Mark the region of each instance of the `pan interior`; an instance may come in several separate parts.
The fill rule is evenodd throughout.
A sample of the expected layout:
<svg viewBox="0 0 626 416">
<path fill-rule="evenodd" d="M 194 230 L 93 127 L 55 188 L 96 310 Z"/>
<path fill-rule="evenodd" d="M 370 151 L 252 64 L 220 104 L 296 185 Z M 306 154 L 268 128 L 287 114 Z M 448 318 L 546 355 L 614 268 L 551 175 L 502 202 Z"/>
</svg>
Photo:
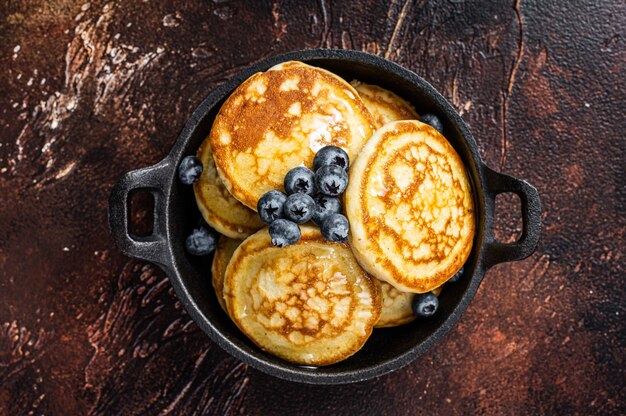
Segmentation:
<svg viewBox="0 0 626 416">
<path fill-rule="evenodd" d="M 180 184 L 173 178 L 168 206 L 168 232 L 174 264 L 168 275 L 183 289 L 181 300 L 199 325 L 224 348 L 255 366 L 274 375 L 298 381 L 313 382 L 348 382 L 384 373 L 406 364 L 438 339 L 441 327 L 451 327 L 469 300 L 466 293 L 471 285 L 475 291 L 483 273 L 479 260 L 484 233 L 484 203 L 481 192 L 480 162 L 475 143 L 454 109 L 425 82 L 411 73 L 389 63 L 381 58 L 360 54 L 357 61 L 350 53 L 303 51 L 281 59 L 276 57 L 260 63 L 222 86 L 200 106 L 183 132 L 172 155 L 175 167 L 183 156 L 195 153 L 208 134 L 214 119 L 222 103 L 240 82 L 252 73 L 264 70 L 282 60 L 295 59 L 330 70 L 350 81 L 354 79 L 381 86 L 394 92 L 412 104 L 420 115 L 431 111 L 441 117 L 445 136 L 463 159 L 472 183 L 477 224 L 473 249 L 465 268 L 465 276 L 455 284 L 446 286 L 440 298 L 440 309 L 434 317 L 394 328 L 376 329 L 363 348 L 349 359 L 331 366 L 316 369 L 300 367 L 263 352 L 241 333 L 219 306 L 211 282 L 210 270 L 211 258 L 195 258 L 184 253 L 184 239 L 201 218 L 191 188 Z"/>
</svg>

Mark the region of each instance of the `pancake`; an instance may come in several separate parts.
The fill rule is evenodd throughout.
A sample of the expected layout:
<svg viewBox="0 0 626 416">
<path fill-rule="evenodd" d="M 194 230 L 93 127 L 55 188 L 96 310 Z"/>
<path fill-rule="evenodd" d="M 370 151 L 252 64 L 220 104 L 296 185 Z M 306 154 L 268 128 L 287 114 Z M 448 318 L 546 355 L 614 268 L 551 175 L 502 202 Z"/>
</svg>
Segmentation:
<svg viewBox="0 0 626 416">
<path fill-rule="evenodd" d="M 359 266 L 347 244 L 329 242 L 322 237 L 317 227 L 301 226 L 301 240 L 296 244 L 281 248 L 272 245 L 267 229 L 263 229 L 246 239 L 235 252 L 226 270 L 224 286 L 224 296 L 228 310 L 233 321 L 261 349 L 293 363 L 316 366 L 329 365 L 345 359 L 358 351 L 368 338 L 380 315 L 381 301 L 379 284 Z"/>
<path fill-rule="evenodd" d="M 256 212 L 243 205 L 232 196 L 224 186 L 218 175 L 208 139 L 206 139 L 201 146 L 197 155 L 203 165 L 203 171 L 201 177 L 194 185 L 194 191 L 197 205 L 205 221 L 220 233 L 235 239 L 242 239 L 257 231 L 264 225 Z"/>
<path fill-rule="evenodd" d="M 361 266 L 372 275 L 389 283 L 401 291 L 425 293 L 441 285 L 461 268 L 471 251 L 475 227 L 473 204 L 469 179 L 459 156 L 443 135 L 431 127 L 418 121 L 397 121 L 385 125 L 374 133 L 352 165 L 345 197 L 345 206 L 350 225 L 352 249 Z"/>
<path fill-rule="evenodd" d="M 226 306 L 224 301 L 223 292 L 223 285 L 225 272 L 228 264 L 234 252 L 241 243 L 242 241 L 229 238 L 223 235 L 219 239 L 214 255 L 211 269 L 212 277 L 212 282 L 216 295 L 218 301 L 223 310 L 227 312 Z"/>
<path fill-rule="evenodd" d="M 417 318 L 413 313 L 411 304 L 415 293 L 405 292 L 401 292 L 391 285 L 381 280 L 382 306 L 381 316 L 376 324 L 375 328 L 393 327 L 405 324 L 412 321 Z M 443 285 L 433 289 L 434 295 L 439 296 L 442 290 Z"/>
<path fill-rule="evenodd" d="M 354 88 L 344 80 L 327 71 L 295 61 L 275 65 L 267 71 L 253 75 L 239 86 L 224 103 L 215 120 L 209 137 L 219 175 L 232 195 L 251 209 L 255 209 L 259 198 L 268 191 L 276 189 L 283 190 L 283 181 L 287 172 L 297 166 L 304 165 L 312 169 L 313 157 L 318 150 L 327 145 L 335 145 L 345 149 L 352 160 L 372 133 L 373 120 Z"/>
<path fill-rule="evenodd" d="M 390 91 L 378 86 L 364 83 L 354 80 L 351 84 L 356 90 L 375 121 L 375 127 L 379 128 L 388 123 L 393 121 L 404 120 L 418 120 L 419 116 L 412 106 L 407 101 Z"/>
</svg>

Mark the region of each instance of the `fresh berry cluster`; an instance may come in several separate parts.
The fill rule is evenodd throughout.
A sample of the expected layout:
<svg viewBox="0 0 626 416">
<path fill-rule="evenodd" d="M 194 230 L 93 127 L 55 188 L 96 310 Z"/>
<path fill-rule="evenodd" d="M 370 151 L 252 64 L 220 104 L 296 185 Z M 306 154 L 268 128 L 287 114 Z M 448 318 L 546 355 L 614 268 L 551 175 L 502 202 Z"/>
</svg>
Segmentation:
<svg viewBox="0 0 626 416">
<path fill-rule="evenodd" d="M 348 183 L 347 170 L 349 166 L 349 159 L 347 153 L 341 148 L 334 146 L 326 146 L 318 151 L 313 162 L 315 172 L 303 166 L 296 167 L 288 172 L 284 179 L 284 188 L 286 193 L 275 190 L 266 193 L 258 200 L 257 209 L 260 217 L 269 227 L 272 244 L 281 247 L 297 243 L 301 236 L 300 230 L 298 225 L 310 221 L 319 226 L 322 234 L 327 240 L 335 242 L 345 242 L 348 238 L 349 227 L 347 218 L 341 214 L 342 204 L 339 197 L 346 190 Z"/>
</svg>

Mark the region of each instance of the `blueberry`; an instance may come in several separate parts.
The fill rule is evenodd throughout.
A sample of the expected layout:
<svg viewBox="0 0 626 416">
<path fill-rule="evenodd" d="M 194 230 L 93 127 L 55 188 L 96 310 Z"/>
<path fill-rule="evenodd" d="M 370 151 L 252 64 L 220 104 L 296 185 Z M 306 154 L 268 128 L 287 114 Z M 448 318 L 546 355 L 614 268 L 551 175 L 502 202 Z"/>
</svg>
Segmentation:
<svg viewBox="0 0 626 416">
<path fill-rule="evenodd" d="M 449 283 L 453 283 L 459 280 L 462 275 L 464 271 L 464 267 L 460 267 L 462 268 L 454 275 L 448 280 Z"/>
<path fill-rule="evenodd" d="M 315 191 L 314 174 L 311 170 L 303 166 L 299 166 L 289 171 L 284 179 L 284 187 L 287 194 L 290 195 L 296 193 L 304 193 L 313 196 Z"/>
<path fill-rule="evenodd" d="M 436 115 L 428 113 L 421 116 L 421 120 L 422 122 L 431 126 L 437 130 L 438 132 L 443 133 L 443 125 L 440 119 Z"/>
<path fill-rule="evenodd" d="M 439 304 L 437 296 L 431 292 L 421 294 L 416 294 L 412 301 L 412 310 L 415 316 L 420 317 L 429 317 L 435 314 L 438 308 L 438 304 Z"/>
<path fill-rule="evenodd" d="M 325 195 L 330 196 L 338 196 L 344 192 L 348 184 L 348 176 L 345 170 L 336 165 L 326 165 L 318 169 L 315 174 L 315 182 L 319 191 Z"/>
<path fill-rule="evenodd" d="M 180 182 L 186 185 L 190 185 L 198 181 L 201 175 L 203 170 L 203 166 L 201 160 L 195 156 L 185 156 L 182 160 L 179 166 L 178 173 L 179 178 Z"/>
<path fill-rule="evenodd" d="M 287 197 L 284 193 L 276 190 L 272 190 L 262 195 L 257 204 L 257 210 L 262 221 L 270 225 L 275 219 L 283 218 L 283 207 Z"/>
<path fill-rule="evenodd" d="M 301 193 L 296 193 L 287 197 L 287 199 L 283 207 L 283 211 L 284 217 L 298 224 L 304 223 L 310 220 L 313 215 L 315 207 L 315 201 L 309 195 Z"/>
<path fill-rule="evenodd" d="M 347 153 L 342 149 L 336 146 L 325 146 L 318 151 L 314 158 L 313 165 L 314 163 L 314 170 L 316 171 L 322 167 L 330 165 L 335 165 L 347 170 L 349 166 L 349 158 Z"/>
<path fill-rule="evenodd" d="M 322 234 L 327 240 L 335 242 L 344 242 L 348 240 L 349 224 L 347 219 L 344 215 L 340 214 L 332 214 L 326 218 L 322 224 L 321 229 Z"/>
<path fill-rule="evenodd" d="M 342 204 L 339 198 L 334 197 L 330 197 L 322 194 L 318 194 L 314 199 L 315 201 L 315 207 L 312 218 L 312 222 L 316 225 L 321 227 L 322 224 L 327 217 L 335 213 L 341 213 L 342 208 Z"/>
<path fill-rule="evenodd" d="M 214 251 L 216 247 L 218 237 L 217 233 L 203 226 L 194 229 L 190 235 L 186 239 L 185 246 L 188 253 L 195 256 L 202 256 L 207 255 Z"/>
<path fill-rule="evenodd" d="M 300 240 L 301 234 L 299 226 L 294 222 L 284 219 L 277 219 L 270 224 L 269 228 L 269 232 L 272 244 L 279 247 L 284 247 L 288 245 L 294 244 Z"/>
</svg>

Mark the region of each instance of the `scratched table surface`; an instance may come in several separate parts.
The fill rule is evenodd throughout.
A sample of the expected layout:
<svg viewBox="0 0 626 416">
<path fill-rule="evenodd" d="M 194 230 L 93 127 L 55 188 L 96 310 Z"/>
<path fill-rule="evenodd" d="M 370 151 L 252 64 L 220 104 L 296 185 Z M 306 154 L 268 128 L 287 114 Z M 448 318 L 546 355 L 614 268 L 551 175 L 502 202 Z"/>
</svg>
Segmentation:
<svg viewBox="0 0 626 416">
<path fill-rule="evenodd" d="M 38 414 L 54 415 L 251 414 L 415 415 L 420 414 L 625 414 L 626 286 L 624 279 L 626 146 L 624 136 L 626 7 L 621 0 L 552 2 L 530 1 L 320 1 L 316 2 L 140 1 L 0 0 L 0 405 L 1 415 Z M 490 270 L 468 311 L 442 343 L 405 368 L 375 380 L 344 386 L 307 386 L 274 379 L 229 356 L 206 337 L 183 310 L 164 273 L 151 264 L 127 258 L 114 247 L 107 228 L 107 199 L 113 184 L 126 171 L 153 164 L 166 155 L 189 116 L 209 92 L 250 63 L 283 52 L 312 47 L 347 48 L 367 51 L 396 61 L 429 81 L 452 103 L 471 127 L 485 161 L 496 169 L 529 180 L 542 194 L 544 232 L 536 253 L 525 261 L 500 265 Z M 512 242 L 521 227 L 519 202 L 510 197 L 498 202 L 498 238 Z M 148 205 L 140 202 L 132 217 L 140 223 L 147 217 Z"/>
</svg>

